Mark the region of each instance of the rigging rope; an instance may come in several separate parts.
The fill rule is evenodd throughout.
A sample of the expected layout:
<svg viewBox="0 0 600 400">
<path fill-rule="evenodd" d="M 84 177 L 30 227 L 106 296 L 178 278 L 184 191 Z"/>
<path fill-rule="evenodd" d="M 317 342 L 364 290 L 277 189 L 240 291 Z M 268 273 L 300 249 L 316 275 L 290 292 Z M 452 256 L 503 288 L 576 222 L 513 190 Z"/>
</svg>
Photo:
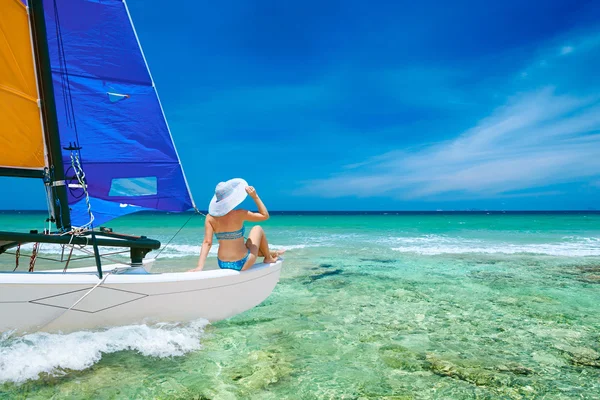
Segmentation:
<svg viewBox="0 0 600 400">
<path fill-rule="evenodd" d="M 78 304 L 86 297 L 90 294 L 98 287 L 105 282 L 105 281 L 110 274 L 111 276 L 111 272 L 108 272 L 96 285 L 87 292 L 67 309 L 63 310 L 60 314 L 49 321 L 39 328 L 38 329 L 37 331 L 40 331 L 46 327 L 53 322 L 54 322 L 64 315 L 64 314 L 72 309 Z"/>
<path fill-rule="evenodd" d="M 14 267 L 13 272 L 16 271 L 19 265 L 20 249 L 21 245 L 20 242 L 17 246 L 17 249 L 15 254 L 16 258 L 15 264 L 16 262 L 15 269 Z"/>
<path fill-rule="evenodd" d="M 55 20 L 55 25 L 58 49 L 59 69 L 61 78 L 64 106 L 65 104 L 65 114 L 68 125 L 73 128 L 75 135 L 77 148 L 79 144 L 78 132 L 76 122 L 69 77 L 68 66 L 66 58 L 58 8 L 56 0 L 53 1 Z"/>
<path fill-rule="evenodd" d="M 171 238 L 167 243 L 158 253 L 154 258 L 155 261 L 171 242 L 181 231 L 194 216 L 199 215 L 206 216 L 195 207 L 194 208 L 194 212 L 180 228 Z"/>
<path fill-rule="evenodd" d="M 28 272 L 33 272 L 37 258 L 40 243 L 36 242 L 33 247 L 32 254 L 30 258 L 29 268 Z"/>
<path fill-rule="evenodd" d="M 68 112 L 69 108 L 68 100 L 66 91 L 64 90 L 66 82 L 66 73 L 65 75 L 66 62 L 64 57 L 62 37 L 56 1 L 54 1 L 53 5 L 54 9 L 55 23 L 55 32 L 57 40 L 58 50 L 59 71 L 59 75 L 61 80 L 63 103 L 67 123 L 70 127 L 70 116 Z"/>
<path fill-rule="evenodd" d="M 94 216 L 91 210 L 91 205 L 88 191 L 87 186 L 85 179 L 85 173 L 81 165 L 79 157 L 72 149 L 70 154 L 71 160 L 71 164 L 77 179 L 84 192 L 88 214 L 90 219 L 88 223 L 85 224 L 80 227 L 74 227 L 74 230 L 84 230 L 88 228 L 93 229 Z"/>
<path fill-rule="evenodd" d="M 63 271 L 63 273 L 66 273 L 70 260 L 71 262 L 72 253 L 73 255 L 74 246 L 71 246 L 68 258 L 65 264 Z M 63 249 L 64 251 L 64 246 Z M 62 259 L 62 256 L 61 257 Z"/>
</svg>

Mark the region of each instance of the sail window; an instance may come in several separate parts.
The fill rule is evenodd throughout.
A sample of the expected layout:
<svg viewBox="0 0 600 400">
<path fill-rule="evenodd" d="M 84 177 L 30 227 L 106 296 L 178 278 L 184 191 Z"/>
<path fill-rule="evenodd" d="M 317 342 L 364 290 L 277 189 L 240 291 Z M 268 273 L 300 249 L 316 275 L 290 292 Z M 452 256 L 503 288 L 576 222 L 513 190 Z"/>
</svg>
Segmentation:
<svg viewBox="0 0 600 400">
<path fill-rule="evenodd" d="M 112 179 L 109 196 L 120 197 L 126 196 L 131 197 L 138 196 L 157 195 L 157 177 L 136 177 L 134 178 L 120 178 Z"/>
</svg>

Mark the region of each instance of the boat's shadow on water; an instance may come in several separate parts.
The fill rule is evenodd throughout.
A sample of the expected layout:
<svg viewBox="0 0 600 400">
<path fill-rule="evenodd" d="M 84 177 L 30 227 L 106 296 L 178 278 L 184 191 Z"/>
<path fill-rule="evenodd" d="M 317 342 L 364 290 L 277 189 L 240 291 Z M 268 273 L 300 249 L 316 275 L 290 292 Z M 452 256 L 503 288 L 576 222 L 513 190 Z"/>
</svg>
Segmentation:
<svg viewBox="0 0 600 400">
<path fill-rule="evenodd" d="M 360 273 L 355 272 L 355 267 L 359 265 L 365 268 L 376 266 L 382 266 L 386 267 L 398 263 L 398 260 L 386 258 L 359 258 L 356 264 L 358 265 L 351 265 L 349 270 L 342 269 L 341 266 L 331 263 L 321 263 L 308 269 L 308 270 L 317 272 L 303 277 L 303 285 L 309 285 L 325 278 L 329 278 L 338 276 L 345 277 L 360 275 Z"/>
<path fill-rule="evenodd" d="M 342 274 L 344 271 L 339 268 L 335 268 L 337 269 L 326 270 L 316 274 L 308 276 L 303 283 L 307 285 L 311 284 L 321 279 L 331 277 Z M 324 268 L 330 268 L 333 267 L 327 264 L 327 265 L 328 266 Z M 323 265 L 319 267 L 323 268 Z"/>
</svg>

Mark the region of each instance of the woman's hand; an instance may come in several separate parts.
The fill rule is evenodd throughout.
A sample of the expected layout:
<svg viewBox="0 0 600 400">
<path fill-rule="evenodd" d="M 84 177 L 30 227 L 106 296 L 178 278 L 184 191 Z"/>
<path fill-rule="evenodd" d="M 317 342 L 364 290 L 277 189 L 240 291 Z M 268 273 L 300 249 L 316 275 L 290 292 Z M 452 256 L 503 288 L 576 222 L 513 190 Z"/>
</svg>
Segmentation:
<svg viewBox="0 0 600 400">
<path fill-rule="evenodd" d="M 258 196 L 254 187 L 252 186 L 247 186 L 246 189 L 245 189 L 249 196 L 253 198 L 254 199 L 256 199 Z"/>
</svg>

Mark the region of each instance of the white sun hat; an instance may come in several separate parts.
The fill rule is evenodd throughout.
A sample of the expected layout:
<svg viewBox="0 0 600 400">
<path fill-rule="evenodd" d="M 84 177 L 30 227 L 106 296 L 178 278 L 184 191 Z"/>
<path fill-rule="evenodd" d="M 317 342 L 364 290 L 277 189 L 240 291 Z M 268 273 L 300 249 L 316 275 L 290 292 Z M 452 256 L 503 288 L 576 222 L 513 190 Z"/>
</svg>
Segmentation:
<svg viewBox="0 0 600 400">
<path fill-rule="evenodd" d="M 210 215 L 217 217 L 224 216 L 245 200 L 247 196 L 246 188 L 248 185 L 244 179 L 239 178 L 235 178 L 225 182 L 221 182 L 216 186 L 215 193 L 209 205 L 208 211 Z"/>
</svg>

